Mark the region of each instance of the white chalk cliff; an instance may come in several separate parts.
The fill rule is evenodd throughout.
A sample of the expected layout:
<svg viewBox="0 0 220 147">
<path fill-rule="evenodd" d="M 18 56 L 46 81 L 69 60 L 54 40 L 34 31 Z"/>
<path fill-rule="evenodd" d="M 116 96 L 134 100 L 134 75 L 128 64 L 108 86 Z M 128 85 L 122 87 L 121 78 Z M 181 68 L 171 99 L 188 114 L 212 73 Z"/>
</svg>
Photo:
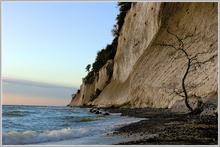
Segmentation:
<svg viewBox="0 0 220 147">
<path fill-rule="evenodd" d="M 117 50 L 114 61 L 108 61 L 105 66 L 100 69 L 100 71 L 92 76 L 91 81 L 83 81 L 79 93 L 75 95 L 69 105 L 74 106 L 90 105 L 107 107 L 112 106 L 120 106 L 126 104 L 130 107 L 144 107 L 167 108 L 172 108 L 175 104 L 184 99 L 172 91 L 181 91 L 181 82 L 184 74 L 187 68 L 187 57 L 181 52 L 174 49 L 169 45 L 176 46 L 180 45 L 176 36 L 184 43 L 185 50 L 191 57 L 196 55 L 196 62 L 201 63 L 200 66 L 191 66 L 191 69 L 186 79 L 186 85 L 189 96 L 189 99 L 205 99 L 217 97 L 218 91 L 218 2 L 194 3 L 185 3 L 181 2 L 177 3 L 145 2 L 132 3 L 131 9 L 127 12 L 123 26 L 119 37 Z M 97 92 L 97 88 L 100 94 L 96 97 L 91 99 Z M 112 77 L 110 72 L 113 72 Z"/>
</svg>

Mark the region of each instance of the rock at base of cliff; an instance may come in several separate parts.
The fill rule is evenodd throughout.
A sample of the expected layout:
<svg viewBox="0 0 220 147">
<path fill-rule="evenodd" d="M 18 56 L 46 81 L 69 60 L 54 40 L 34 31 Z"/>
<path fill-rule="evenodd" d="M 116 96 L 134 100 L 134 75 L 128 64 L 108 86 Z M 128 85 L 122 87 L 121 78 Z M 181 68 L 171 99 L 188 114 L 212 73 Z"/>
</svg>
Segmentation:
<svg viewBox="0 0 220 147">
<path fill-rule="evenodd" d="M 188 101 L 190 106 L 195 110 L 197 109 L 197 106 L 200 101 L 204 104 L 202 104 L 202 109 L 203 109 L 201 113 L 199 114 L 202 115 L 211 115 L 215 116 L 218 115 L 218 97 L 216 96 L 217 97 L 209 98 L 205 98 L 201 99 L 195 98 L 190 98 Z M 189 109 L 186 107 L 185 100 L 183 100 L 185 99 L 177 101 L 172 107 L 171 110 L 172 112 L 181 113 L 190 113 Z"/>
<path fill-rule="evenodd" d="M 90 109 L 90 112 L 93 113 L 97 114 L 110 115 L 110 113 L 98 108 L 94 108 Z"/>
</svg>

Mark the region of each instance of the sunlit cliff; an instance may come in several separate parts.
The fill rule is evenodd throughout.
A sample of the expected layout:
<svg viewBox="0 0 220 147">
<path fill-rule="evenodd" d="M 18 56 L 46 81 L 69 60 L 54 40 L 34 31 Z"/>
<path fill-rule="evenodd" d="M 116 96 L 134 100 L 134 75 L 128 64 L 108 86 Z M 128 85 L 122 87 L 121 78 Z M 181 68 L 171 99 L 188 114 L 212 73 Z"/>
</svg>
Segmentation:
<svg viewBox="0 0 220 147">
<path fill-rule="evenodd" d="M 190 100 L 199 99 L 206 101 L 211 98 L 216 98 L 218 93 L 218 3 L 171 3 L 149 2 L 132 3 L 131 9 L 127 12 L 123 26 L 118 39 L 118 44 L 116 54 L 113 60 L 109 60 L 90 81 L 84 79 L 79 92 L 74 95 L 69 105 L 72 106 L 79 106 L 88 105 L 102 107 L 119 106 L 132 107 L 140 107 L 171 108 L 184 99 L 181 95 L 181 82 L 188 65 L 187 58 L 183 53 L 175 49 L 174 47 L 178 48 L 181 40 L 186 51 L 190 58 L 194 58 L 188 74 L 185 83 Z"/>
</svg>

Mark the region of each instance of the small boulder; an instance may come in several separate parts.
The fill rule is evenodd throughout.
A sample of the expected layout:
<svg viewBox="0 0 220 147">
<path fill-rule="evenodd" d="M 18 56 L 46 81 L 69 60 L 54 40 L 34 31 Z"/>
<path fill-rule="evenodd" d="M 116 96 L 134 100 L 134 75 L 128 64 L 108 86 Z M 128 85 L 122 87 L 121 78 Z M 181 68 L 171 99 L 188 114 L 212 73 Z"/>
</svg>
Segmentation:
<svg viewBox="0 0 220 147">
<path fill-rule="evenodd" d="M 100 111 L 96 111 L 95 114 L 101 114 L 101 112 Z"/>
</svg>

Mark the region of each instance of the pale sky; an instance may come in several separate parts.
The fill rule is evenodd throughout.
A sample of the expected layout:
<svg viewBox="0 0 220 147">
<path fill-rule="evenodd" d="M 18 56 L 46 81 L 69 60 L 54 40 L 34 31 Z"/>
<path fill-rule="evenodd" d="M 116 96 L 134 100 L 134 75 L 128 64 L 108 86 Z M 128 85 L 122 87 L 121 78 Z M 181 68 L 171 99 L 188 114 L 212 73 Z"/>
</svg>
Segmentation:
<svg viewBox="0 0 220 147">
<path fill-rule="evenodd" d="M 115 19 L 118 13 L 117 2 L 14 2 L 7 2 L 5 1 L 1 3 L 2 26 L 1 30 L 2 34 L 2 78 L 11 80 L 8 83 L 19 85 L 19 83 L 13 83 L 13 80 L 20 81 L 21 86 L 25 80 L 25 82 L 29 81 L 33 84 L 34 82 L 58 85 L 71 88 L 79 88 L 82 82 L 82 78 L 86 76 L 85 68 L 88 64 L 92 64 L 95 60 L 97 51 L 100 50 L 112 42 L 113 38 L 111 31 L 116 22 Z M 10 93 L 10 86 L 4 88 L 4 83 L 3 86 L 3 95 L 6 90 L 9 95 Z"/>
</svg>

